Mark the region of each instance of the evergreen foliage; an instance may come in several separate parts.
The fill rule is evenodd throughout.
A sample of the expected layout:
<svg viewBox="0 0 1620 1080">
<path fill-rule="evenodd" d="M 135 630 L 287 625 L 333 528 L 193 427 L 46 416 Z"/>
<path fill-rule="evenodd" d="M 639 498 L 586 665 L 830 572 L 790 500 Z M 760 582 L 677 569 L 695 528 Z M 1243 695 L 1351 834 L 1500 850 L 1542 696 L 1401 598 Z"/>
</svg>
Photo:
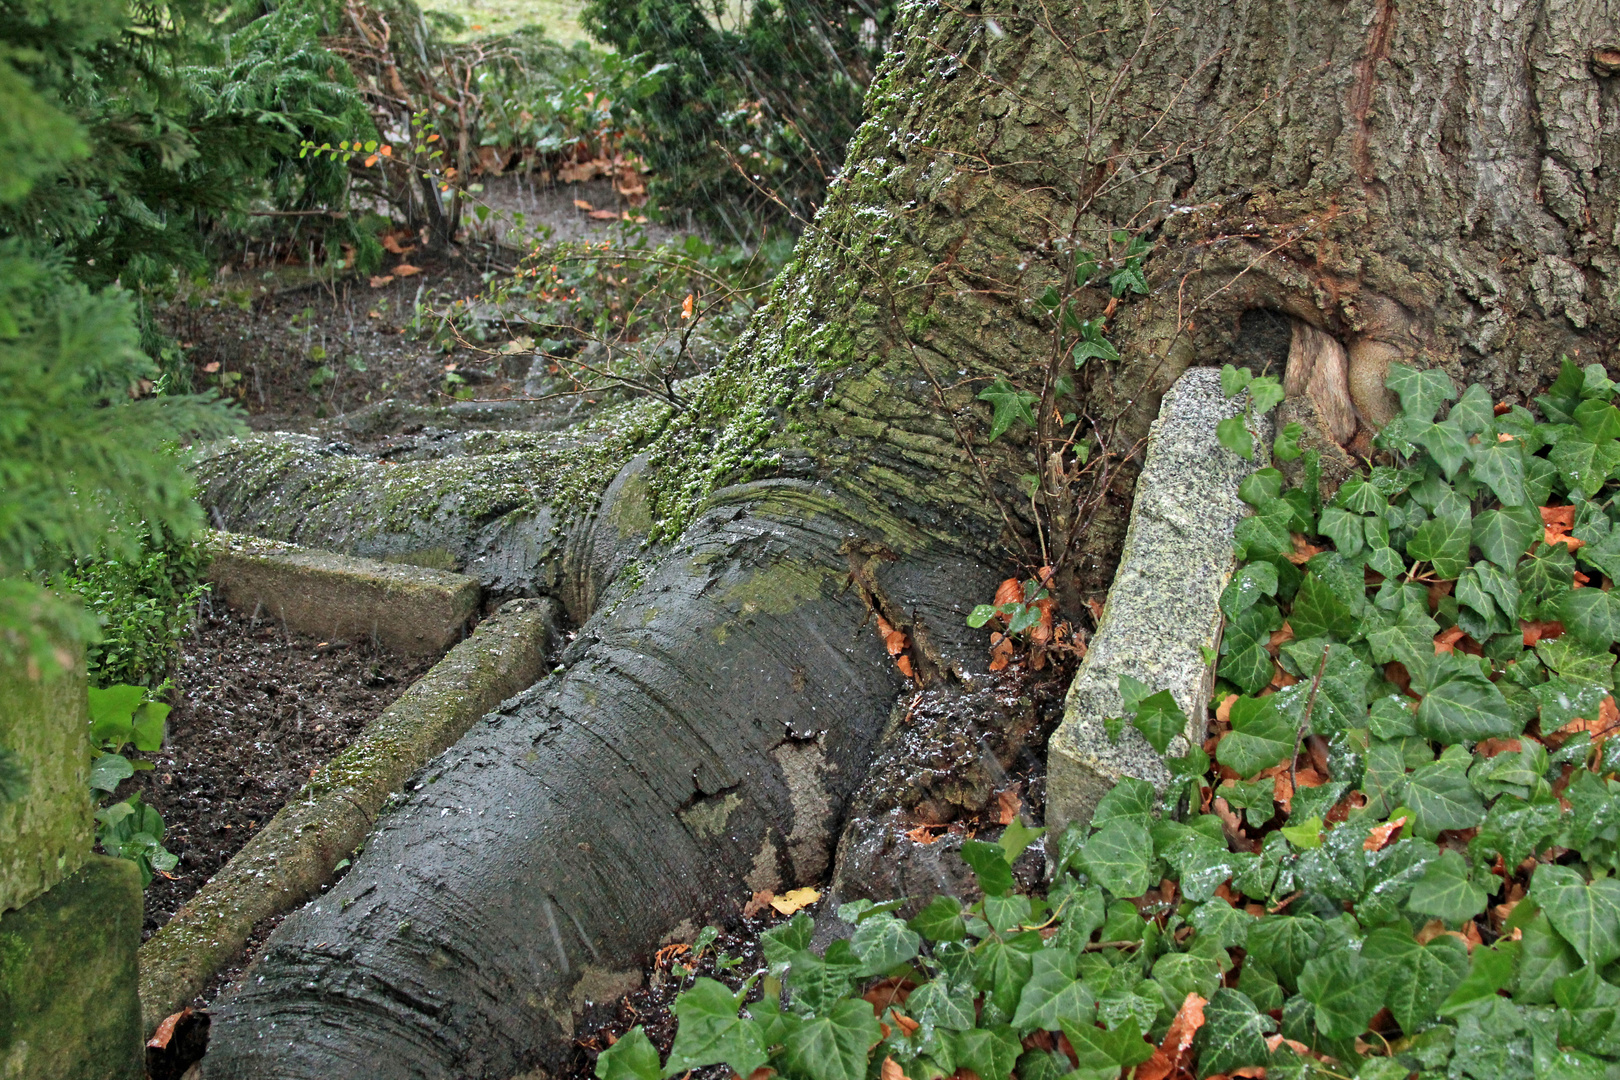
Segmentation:
<svg viewBox="0 0 1620 1080">
<path fill-rule="evenodd" d="M 650 165 L 649 193 L 661 207 L 688 209 L 701 219 L 724 226 L 740 239 L 751 231 L 747 223 L 788 213 L 807 221 L 821 201 L 830 178 L 842 164 L 844 150 L 859 123 L 863 96 L 883 51 L 892 8 L 859 0 L 769 0 L 740 6 L 715 2 L 706 9 L 701 0 L 590 0 L 581 18 L 593 35 L 627 55 L 641 55 L 647 63 L 668 66 L 663 79 L 635 104 L 645 121 L 642 135 L 630 144 Z"/>
</svg>

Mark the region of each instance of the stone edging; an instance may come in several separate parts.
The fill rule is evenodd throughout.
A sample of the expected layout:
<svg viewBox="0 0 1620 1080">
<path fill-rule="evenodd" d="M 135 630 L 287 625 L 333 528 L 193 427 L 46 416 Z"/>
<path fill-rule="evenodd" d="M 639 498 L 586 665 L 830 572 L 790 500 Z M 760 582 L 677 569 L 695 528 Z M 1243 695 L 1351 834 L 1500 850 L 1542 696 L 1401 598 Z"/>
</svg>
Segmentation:
<svg viewBox="0 0 1620 1080">
<path fill-rule="evenodd" d="M 557 641 L 561 607 L 554 599 L 510 600 L 368 725 L 350 746 L 317 772 L 309 783 L 139 950 L 140 992 L 144 1029 L 149 1034 L 163 1018 L 189 1003 L 243 948 L 254 926 L 262 920 L 297 908 L 332 879 L 336 865 L 364 843 L 385 803 L 413 774 L 458 740 L 478 718 L 540 678 Z"/>
<path fill-rule="evenodd" d="M 1215 425 L 1238 412 L 1242 401 L 1225 398 L 1217 368 L 1188 369 L 1164 397 L 1159 417 L 1153 424 L 1119 566 L 1109 592 L 1103 617 L 1067 698 L 1064 718 L 1048 745 L 1047 826 L 1055 837 L 1071 822 L 1088 823 L 1099 800 L 1124 776 L 1147 780 L 1162 794 L 1171 779 L 1163 761 L 1137 730 L 1127 725 L 1117 743 L 1107 735 L 1105 720 L 1124 711 L 1117 680 L 1126 673 L 1158 690 L 1167 688 L 1190 720 L 1187 732 L 1167 747 L 1171 757 L 1186 753 L 1189 739 L 1200 739 L 1213 677 L 1212 653 L 1218 646 L 1222 618 L 1217 604 L 1234 568 L 1234 527 L 1250 510 L 1238 496 L 1239 483 L 1266 459 L 1271 440 L 1271 421 L 1262 417 L 1255 441 L 1260 463 L 1246 462 L 1219 445 Z"/>
</svg>

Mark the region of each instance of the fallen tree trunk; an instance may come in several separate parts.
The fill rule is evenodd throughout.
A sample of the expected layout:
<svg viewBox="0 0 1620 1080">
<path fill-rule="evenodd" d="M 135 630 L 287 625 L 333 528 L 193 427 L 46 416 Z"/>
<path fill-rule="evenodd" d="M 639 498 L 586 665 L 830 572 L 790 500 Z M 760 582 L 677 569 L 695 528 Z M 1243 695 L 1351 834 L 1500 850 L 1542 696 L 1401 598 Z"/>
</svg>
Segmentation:
<svg viewBox="0 0 1620 1080">
<path fill-rule="evenodd" d="M 1163 392 L 1189 364 L 1321 365 L 1288 374 L 1324 451 L 1361 450 L 1387 408 L 1381 377 L 1392 360 L 1439 366 L 1511 399 L 1535 392 L 1559 352 L 1610 357 L 1619 332 L 1617 0 L 1461 1 L 1444 9 L 1362 0 L 1307 11 L 1279 0 L 1188 0 L 1156 9 L 1120 0 L 1090 0 L 1065 10 L 1000 2 L 969 10 L 922 3 L 905 7 L 841 177 L 756 322 L 719 368 L 682 393 L 685 407 L 591 429 L 588 467 L 574 466 L 556 436 L 492 436 L 465 458 L 390 467 L 337 454 L 273 467 L 218 456 L 203 472 L 210 499 L 228 526 L 363 554 L 442 557 L 499 591 L 555 591 L 584 624 L 562 670 L 479 727 L 419 780 L 338 889 L 283 923 L 251 977 L 218 1008 L 207 1077 L 503 1077 L 559 1061 L 577 1004 L 624 988 L 619 973 L 685 923 L 725 914 L 754 889 L 821 878 L 838 819 L 904 680 L 871 623 L 874 610 L 906 636 L 904 659 L 930 685 L 975 679 L 985 643 L 961 622 L 1007 569 L 1056 564 L 1065 604 L 1105 585 L 1128 506 L 1136 449 Z M 1072 348 L 1104 326 L 1121 359 L 1098 344 L 1077 374 Z"/>
</svg>

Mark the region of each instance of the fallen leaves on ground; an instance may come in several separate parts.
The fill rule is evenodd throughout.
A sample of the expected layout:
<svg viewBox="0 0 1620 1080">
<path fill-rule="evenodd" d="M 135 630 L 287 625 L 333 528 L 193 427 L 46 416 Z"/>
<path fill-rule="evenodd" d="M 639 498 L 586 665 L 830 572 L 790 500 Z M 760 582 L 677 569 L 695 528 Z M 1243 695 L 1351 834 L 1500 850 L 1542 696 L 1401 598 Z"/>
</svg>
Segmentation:
<svg viewBox="0 0 1620 1080">
<path fill-rule="evenodd" d="M 792 890 L 775 898 L 770 901 L 770 906 L 781 915 L 792 915 L 803 908 L 815 903 L 820 900 L 821 894 L 813 888 L 805 887 Z"/>
<path fill-rule="evenodd" d="M 996 824 L 1007 825 L 1018 819 L 1022 806 L 1022 801 L 1016 784 L 997 793 L 996 797 L 997 813 Z"/>
<path fill-rule="evenodd" d="M 405 277 L 417 275 L 423 272 L 421 268 L 408 263 L 401 263 L 392 269 L 393 275 L 397 277 Z"/>
<path fill-rule="evenodd" d="M 1152 1057 L 1136 1071 L 1136 1080 L 1164 1080 L 1178 1073 L 1190 1074 L 1190 1059 L 1188 1054 L 1197 1032 L 1205 1023 L 1204 1008 L 1208 1000 L 1190 991 L 1172 1021 L 1163 1041 L 1155 1050 Z"/>
<path fill-rule="evenodd" d="M 370 287 L 374 288 L 380 288 L 390 283 L 394 280 L 394 276 L 390 274 L 386 275 L 374 275 L 370 277 L 369 282 Z M 380 318 L 380 312 L 368 312 L 369 317 Z"/>
</svg>

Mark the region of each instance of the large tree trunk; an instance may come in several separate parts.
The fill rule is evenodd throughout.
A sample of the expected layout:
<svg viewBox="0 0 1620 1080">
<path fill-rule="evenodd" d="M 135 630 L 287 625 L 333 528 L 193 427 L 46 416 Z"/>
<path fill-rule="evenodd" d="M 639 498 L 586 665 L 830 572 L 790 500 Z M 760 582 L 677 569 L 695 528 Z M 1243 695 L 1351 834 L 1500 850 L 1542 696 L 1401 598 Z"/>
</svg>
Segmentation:
<svg viewBox="0 0 1620 1080">
<path fill-rule="evenodd" d="M 683 410 L 577 435 L 494 439 L 480 460 L 388 465 L 340 455 L 254 468 L 245 487 L 225 454 L 205 467 L 212 502 L 230 525 L 384 554 L 439 547 L 501 589 L 560 591 L 584 626 L 559 671 L 494 716 L 423 777 L 339 886 L 285 923 L 244 986 L 219 1008 L 208 1077 L 504 1077 L 560 1059 L 575 1007 L 618 986 L 614 975 L 684 922 L 725 915 L 754 889 L 816 879 L 826 871 L 838 818 L 897 694 L 909 690 L 870 623 L 874 609 L 909 635 L 911 664 L 934 687 L 972 683 L 985 658 L 961 617 L 1005 569 L 1060 563 L 1066 598 L 1105 585 L 1129 495 L 1133 451 L 1166 388 L 1188 364 L 1284 364 L 1322 444 L 1359 448 L 1388 409 L 1381 375 L 1393 359 L 1436 366 L 1510 397 L 1533 393 L 1560 352 L 1607 362 L 1618 330 L 1617 169 L 1620 165 L 1618 0 L 1450 0 L 1446 3 L 1187 0 L 1158 9 L 1123 0 L 1084 0 L 1070 8 L 995 2 L 968 10 L 921 3 L 906 8 L 840 180 L 756 324 Z M 1072 404 L 1054 394 L 1071 341 L 1034 299 L 1053 285 L 1085 316 L 1108 313 L 1120 363 L 1089 363 Z M 1116 228 L 1151 240 L 1146 294 L 1109 306 L 1106 288 L 1073 286 L 1074 249 L 1123 257 Z M 998 377 L 1042 397 L 1037 424 L 989 441 L 990 412 L 975 396 Z M 1102 447 L 1082 463 L 1055 415 L 1073 408 Z M 620 463 L 611 499 L 593 499 Z M 442 487 L 460 469 L 472 490 Z"/>
</svg>

